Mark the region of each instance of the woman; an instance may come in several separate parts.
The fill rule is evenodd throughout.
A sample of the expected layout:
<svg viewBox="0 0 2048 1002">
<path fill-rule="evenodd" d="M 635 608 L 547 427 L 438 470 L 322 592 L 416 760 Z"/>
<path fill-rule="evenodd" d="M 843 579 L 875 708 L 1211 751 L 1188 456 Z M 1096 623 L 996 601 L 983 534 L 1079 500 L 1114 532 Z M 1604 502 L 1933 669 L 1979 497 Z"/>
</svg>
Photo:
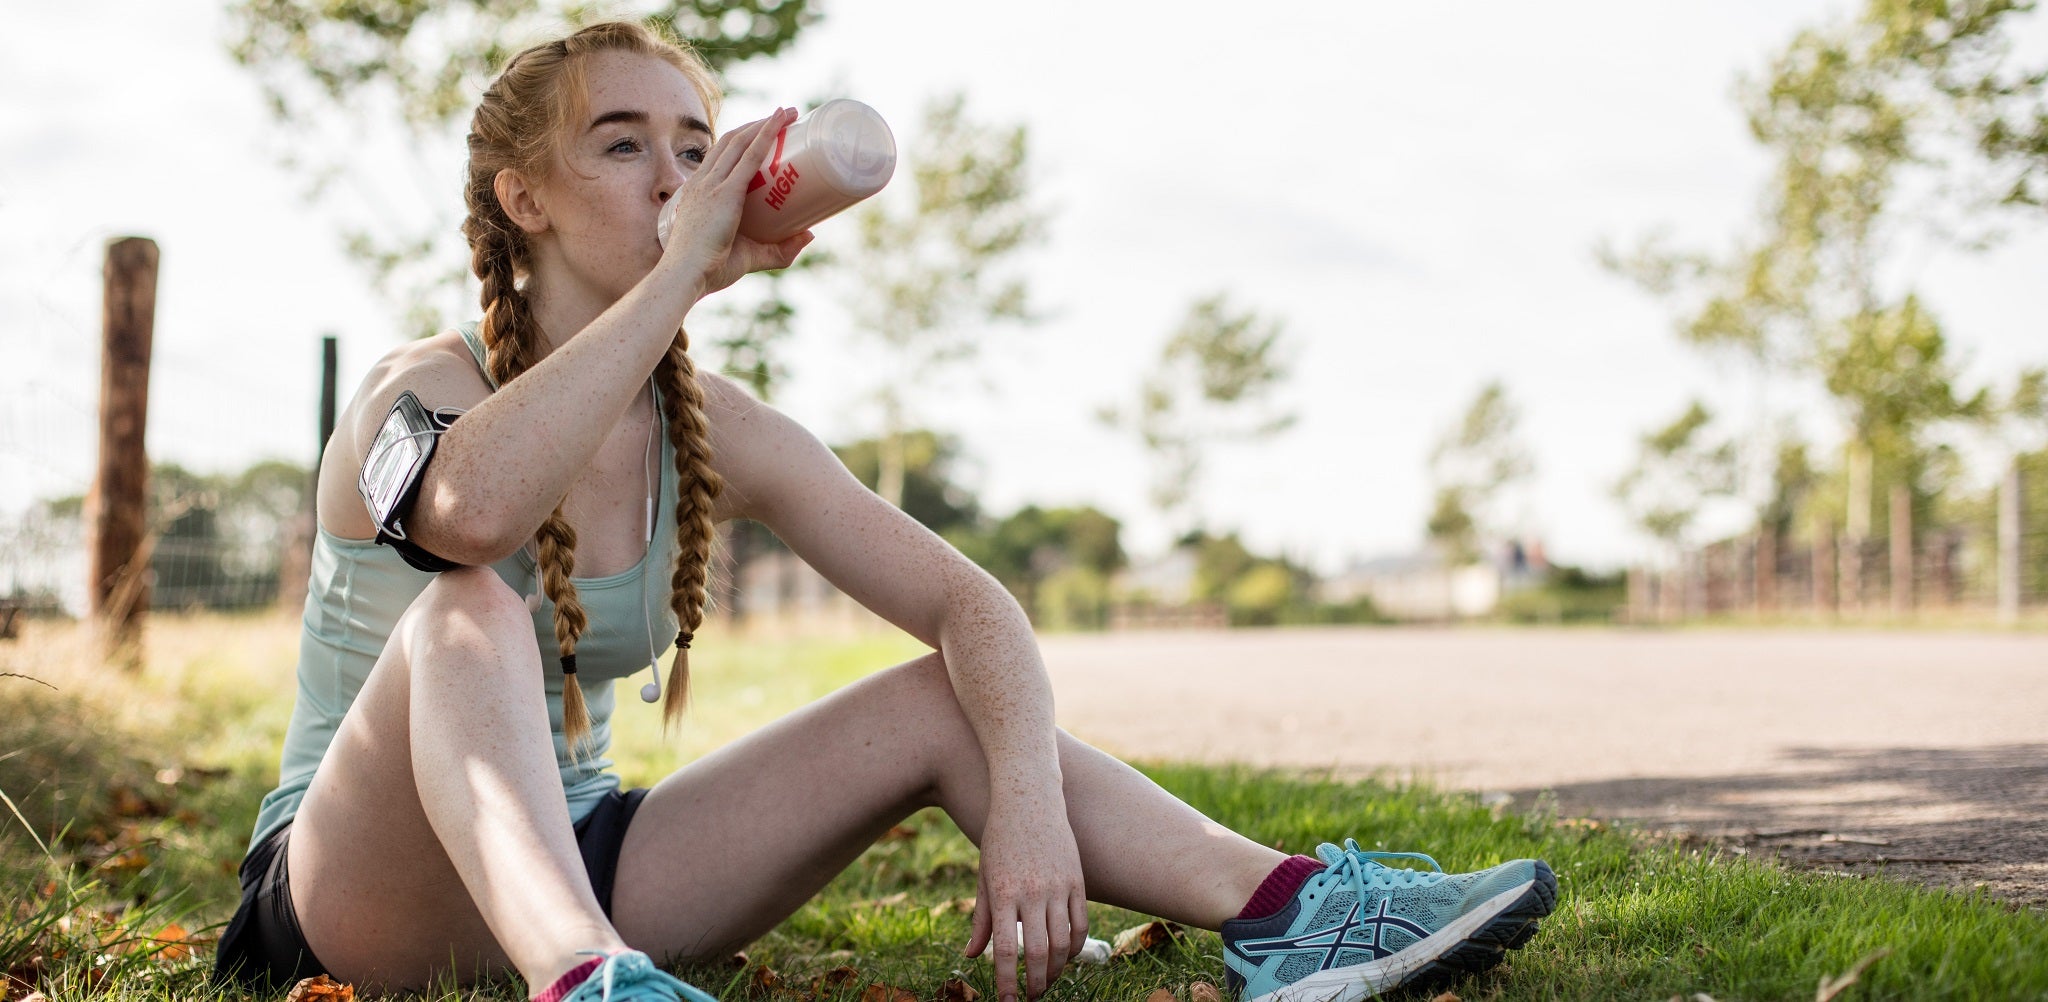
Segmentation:
<svg viewBox="0 0 2048 1002">
<path fill-rule="evenodd" d="M 286 983 L 320 972 L 368 987 L 418 986 L 448 972 L 466 981 L 513 969 L 545 999 L 703 998 L 649 962 L 725 956 L 788 916 L 893 824 L 926 805 L 942 806 L 982 851 L 970 955 L 992 946 L 999 996 L 1039 995 L 1084 942 L 1088 897 L 1226 933 L 1231 982 L 1253 998 L 1295 989 L 1360 994 L 1412 979 L 1485 966 L 1528 936 L 1555 896 L 1548 867 L 1527 859 L 1460 877 L 1385 867 L 1354 846 L 1292 859 L 1220 828 L 1124 765 L 1055 729 L 1047 678 L 1022 611 L 999 585 L 932 534 L 860 486 L 816 438 L 721 377 L 696 371 L 682 327 L 696 302 L 747 273 L 790 265 L 810 235 L 767 246 L 735 235 L 743 193 L 792 110 L 713 136 L 718 89 L 695 56 L 633 24 L 598 25 L 520 54 L 486 93 L 471 125 L 465 230 L 483 291 L 479 324 L 395 349 L 367 375 L 322 459 L 318 535 L 293 714 L 278 789 L 267 797 L 243 871 L 244 901 L 219 950 L 222 976 Z M 933 654 L 867 678 L 666 778 L 650 790 L 622 791 L 606 767 L 612 687 L 678 640 L 665 711 L 681 712 L 715 524 L 755 518 L 853 598 L 932 646 Z M 448 426 L 404 425 L 407 394 Z M 675 228 L 665 248 L 655 241 L 657 214 L 675 200 Z M 403 463 L 404 446 L 434 443 L 424 466 Z"/>
</svg>

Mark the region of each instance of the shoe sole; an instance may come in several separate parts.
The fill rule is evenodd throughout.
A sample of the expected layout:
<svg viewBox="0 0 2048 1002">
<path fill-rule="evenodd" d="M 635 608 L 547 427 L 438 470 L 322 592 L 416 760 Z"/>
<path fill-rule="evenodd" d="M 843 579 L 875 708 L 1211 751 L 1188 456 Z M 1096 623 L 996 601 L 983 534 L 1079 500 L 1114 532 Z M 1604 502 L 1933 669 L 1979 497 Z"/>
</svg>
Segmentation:
<svg viewBox="0 0 2048 1002">
<path fill-rule="evenodd" d="M 1397 987 L 1432 988 L 1493 967 L 1504 958 L 1506 950 L 1520 948 L 1536 933 L 1539 920 L 1550 914 L 1556 903 L 1556 879 L 1548 865 L 1537 860 L 1533 879 L 1498 895 L 1410 947 L 1373 962 L 1323 970 L 1247 1002 L 1353 1002 Z"/>
</svg>

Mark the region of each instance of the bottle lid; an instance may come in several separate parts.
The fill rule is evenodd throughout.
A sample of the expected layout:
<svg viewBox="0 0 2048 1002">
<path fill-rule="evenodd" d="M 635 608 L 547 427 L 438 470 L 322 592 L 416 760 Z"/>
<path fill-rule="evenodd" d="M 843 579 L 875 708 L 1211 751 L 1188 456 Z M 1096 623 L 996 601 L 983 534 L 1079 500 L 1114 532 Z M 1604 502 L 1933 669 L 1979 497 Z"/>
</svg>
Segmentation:
<svg viewBox="0 0 2048 1002">
<path fill-rule="evenodd" d="M 843 98 L 828 101 L 814 110 L 808 128 L 810 142 L 817 145 L 827 166 L 826 175 L 832 187 L 853 198 L 865 198 L 881 190 L 891 178 L 896 160 L 896 148 L 891 130 L 875 110 L 861 102 Z"/>
</svg>

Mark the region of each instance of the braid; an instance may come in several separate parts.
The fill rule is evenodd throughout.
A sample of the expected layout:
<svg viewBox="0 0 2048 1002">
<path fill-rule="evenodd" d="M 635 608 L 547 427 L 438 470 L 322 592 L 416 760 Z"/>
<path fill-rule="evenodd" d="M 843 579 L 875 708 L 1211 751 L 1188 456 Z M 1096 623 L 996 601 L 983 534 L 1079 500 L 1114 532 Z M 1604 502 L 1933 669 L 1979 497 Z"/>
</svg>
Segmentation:
<svg viewBox="0 0 2048 1002">
<path fill-rule="evenodd" d="M 583 63 L 594 53 L 620 51 L 658 57 L 685 75 L 714 119 L 721 99 L 716 79 L 703 59 L 668 35 L 632 22 L 603 22 L 520 52 L 487 88 L 472 117 L 467 142 L 469 156 L 464 193 L 468 214 L 461 229 L 472 250 L 472 268 L 482 283 L 480 335 L 486 350 L 486 370 L 499 388 L 539 363 L 543 336 L 522 279 L 531 279 L 530 253 L 525 234 L 510 221 L 495 192 L 495 181 L 504 170 L 518 171 L 529 180 L 544 178 L 570 124 L 583 120 L 587 95 Z M 710 502 L 720 484 L 709 469 L 700 392 L 681 343 L 666 360 L 670 434 L 677 444 L 677 465 L 690 487 L 679 507 L 685 565 L 694 562 L 694 574 L 677 570 L 673 603 L 687 633 L 703 618 L 704 570 L 710 536 Z M 539 568 L 544 589 L 555 605 L 555 628 L 563 672 L 563 729 L 573 751 L 590 733 L 588 712 L 575 672 L 575 647 L 588 622 L 571 578 L 576 535 L 558 505 L 537 533 Z"/>
<path fill-rule="evenodd" d="M 655 373 L 663 388 L 664 409 L 678 477 L 676 527 L 679 550 L 672 577 L 670 603 L 680 626 L 664 707 L 665 722 L 674 722 L 686 707 L 689 672 L 689 644 L 705 615 L 710 550 L 715 534 L 712 506 L 723 487 L 723 479 L 712 469 L 707 422 L 703 410 L 704 394 L 688 352 L 688 333 L 680 329 Z"/>
<path fill-rule="evenodd" d="M 480 298 L 484 313 L 478 332 L 486 350 L 486 366 L 493 381 L 501 388 L 536 364 L 541 333 L 529 299 L 517 282 L 518 266 L 527 253 L 524 238 L 494 199 L 466 219 L 464 229 L 472 245 L 472 265 L 482 282 Z M 554 624 L 563 676 L 563 731 L 572 751 L 588 738 L 591 728 L 587 705 L 576 672 L 576 642 L 587 627 L 587 616 L 572 580 L 576 535 L 559 504 L 537 532 L 537 561 L 543 589 L 554 606 Z"/>
<path fill-rule="evenodd" d="M 588 625 L 587 615 L 580 602 L 580 597 L 572 581 L 576 534 L 558 505 L 537 532 L 537 558 L 543 589 L 554 606 L 554 626 L 563 674 L 563 727 L 567 742 L 573 750 L 589 737 L 591 725 L 576 669 L 575 655 L 577 640 Z"/>
</svg>

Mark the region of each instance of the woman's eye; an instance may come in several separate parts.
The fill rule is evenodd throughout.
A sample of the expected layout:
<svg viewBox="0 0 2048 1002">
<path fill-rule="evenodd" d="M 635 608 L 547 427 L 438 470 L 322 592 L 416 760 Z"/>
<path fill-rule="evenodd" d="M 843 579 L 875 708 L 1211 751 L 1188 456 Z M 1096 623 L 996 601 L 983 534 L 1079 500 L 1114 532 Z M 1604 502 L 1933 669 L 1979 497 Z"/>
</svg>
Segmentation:
<svg viewBox="0 0 2048 1002">
<path fill-rule="evenodd" d="M 694 164 L 703 164 L 707 150 L 701 146 L 689 146 L 678 153 L 679 157 Z"/>
<path fill-rule="evenodd" d="M 608 147 L 608 152 L 619 153 L 627 153 L 638 152 L 640 147 L 636 139 L 628 138 L 623 138 L 616 141 Z"/>
</svg>

